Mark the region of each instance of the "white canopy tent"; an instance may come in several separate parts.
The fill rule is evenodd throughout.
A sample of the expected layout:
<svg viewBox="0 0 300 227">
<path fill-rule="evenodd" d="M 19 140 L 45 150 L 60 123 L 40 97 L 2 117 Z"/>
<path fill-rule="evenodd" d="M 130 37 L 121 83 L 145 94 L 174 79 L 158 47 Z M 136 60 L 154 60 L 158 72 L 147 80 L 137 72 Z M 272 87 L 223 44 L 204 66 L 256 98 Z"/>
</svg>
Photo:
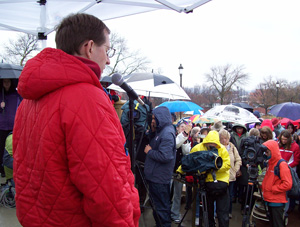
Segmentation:
<svg viewBox="0 0 300 227">
<path fill-rule="evenodd" d="M 190 13 L 196 8 L 212 0 L 0 0 L 0 30 L 5 30 L 22 32 L 35 35 L 41 40 L 45 40 L 48 34 L 54 31 L 56 25 L 66 16 L 72 13 L 82 12 L 94 15 L 102 20 L 107 20 L 140 13 L 161 9 L 174 10 L 178 12 Z"/>
</svg>

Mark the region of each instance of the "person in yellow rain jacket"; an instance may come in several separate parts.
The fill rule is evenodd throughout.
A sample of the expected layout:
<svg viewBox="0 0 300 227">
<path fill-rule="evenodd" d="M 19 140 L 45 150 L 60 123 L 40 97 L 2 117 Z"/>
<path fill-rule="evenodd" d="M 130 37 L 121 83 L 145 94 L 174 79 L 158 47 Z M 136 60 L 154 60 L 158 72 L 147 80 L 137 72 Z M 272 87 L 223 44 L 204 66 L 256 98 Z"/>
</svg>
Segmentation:
<svg viewBox="0 0 300 227">
<path fill-rule="evenodd" d="M 228 192 L 230 163 L 230 158 L 226 148 L 221 144 L 219 139 L 219 135 L 217 131 L 210 131 L 203 141 L 203 142 L 193 147 L 190 153 L 203 151 L 207 150 L 211 150 L 214 148 L 218 148 L 218 155 L 223 159 L 223 163 L 220 169 L 216 171 L 216 178 L 217 182 L 215 182 L 211 173 L 207 173 L 206 181 L 205 185 L 207 194 L 207 204 L 208 212 L 209 226 L 215 226 L 214 211 L 214 201 L 216 201 L 216 210 L 218 218 L 218 222 L 220 227 L 229 227 L 229 196 Z M 183 173 L 180 165 L 177 171 Z"/>
</svg>

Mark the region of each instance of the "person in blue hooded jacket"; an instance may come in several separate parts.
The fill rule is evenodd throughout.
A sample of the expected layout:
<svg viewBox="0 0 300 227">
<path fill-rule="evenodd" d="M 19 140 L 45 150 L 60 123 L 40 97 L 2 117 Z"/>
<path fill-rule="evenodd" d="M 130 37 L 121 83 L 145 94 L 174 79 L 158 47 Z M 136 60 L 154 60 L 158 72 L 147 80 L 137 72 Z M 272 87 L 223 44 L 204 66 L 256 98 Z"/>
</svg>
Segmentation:
<svg viewBox="0 0 300 227">
<path fill-rule="evenodd" d="M 145 177 L 148 183 L 150 196 L 152 197 L 155 209 L 153 213 L 157 226 L 171 227 L 171 214 L 170 191 L 170 184 L 175 163 L 176 151 L 176 140 L 175 131 L 172 122 L 172 117 L 168 108 L 162 106 L 154 109 L 153 112 L 151 126 L 151 137 L 150 144 L 145 147 L 144 151 L 146 154 L 145 168 L 144 169 Z"/>
</svg>

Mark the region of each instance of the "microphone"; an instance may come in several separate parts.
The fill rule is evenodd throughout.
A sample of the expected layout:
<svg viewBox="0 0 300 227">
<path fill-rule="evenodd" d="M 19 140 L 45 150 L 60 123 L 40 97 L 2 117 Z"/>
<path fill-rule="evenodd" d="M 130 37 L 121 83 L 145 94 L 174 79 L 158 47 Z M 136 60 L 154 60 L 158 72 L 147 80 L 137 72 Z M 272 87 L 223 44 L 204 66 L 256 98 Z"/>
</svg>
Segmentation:
<svg viewBox="0 0 300 227">
<path fill-rule="evenodd" d="M 117 73 L 112 76 L 112 83 L 118 86 L 119 86 L 126 92 L 130 99 L 137 100 L 141 105 L 145 105 L 144 103 L 133 89 L 125 82 L 123 78 L 120 74 Z"/>
</svg>

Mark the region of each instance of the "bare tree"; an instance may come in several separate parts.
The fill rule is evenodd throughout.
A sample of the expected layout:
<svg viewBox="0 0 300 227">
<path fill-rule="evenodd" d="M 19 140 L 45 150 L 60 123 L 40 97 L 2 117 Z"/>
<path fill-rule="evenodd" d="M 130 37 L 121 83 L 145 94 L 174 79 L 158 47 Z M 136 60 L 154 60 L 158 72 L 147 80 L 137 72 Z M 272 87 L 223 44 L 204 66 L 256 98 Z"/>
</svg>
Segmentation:
<svg viewBox="0 0 300 227">
<path fill-rule="evenodd" d="M 267 83 L 264 82 L 259 84 L 257 89 L 254 92 L 250 93 L 250 104 L 256 107 L 261 107 L 265 109 L 265 114 L 267 114 L 267 112 L 268 108 L 275 104 L 276 104 L 275 101 L 274 96 L 272 96 L 272 92 L 270 88 Z"/>
<path fill-rule="evenodd" d="M 202 101 L 203 99 L 202 103 L 201 107 L 202 107 L 206 110 L 207 110 L 213 107 L 218 101 L 218 95 L 217 91 L 206 86 L 203 86 L 201 91 Z"/>
<path fill-rule="evenodd" d="M 126 39 L 120 36 L 119 34 L 115 33 L 111 33 L 110 37 L 111 47 L 117 50 L 115 55 L 111 60 L 111 64 L 107 66 L 105 70 L 104 69 L 104 74 L 109 76 L 117 72 L 121 74 L 126 75 L 139 71 L 147 71 L 149 67 L 147 67 L 150 62 L 147 58 L 140 55 L 139 51 L 133 51 L 129 50 Z"/>
<path fill-rule="evenodd" d="M 265 113 L 267 114 L 267 112 L 268 108 L 276 104 L 277 100 L 277 95 L 276 80 L 271 76 L 264 78 L 264 82 L 258 84 L 258 88 L 253 92 L 250 95 L 250 101 L 253 106 L 261 107 L 265 109 Z M 283 87 L 285 83 L 286 85 L 286 81 L 284 80 L 278 79 L 280 80 L 277 80 L 282 87 L 280 88 L 281 92 L 283 92 Z"/>
<path fill-rule="evenodd" d="M 4 46 L 4 53 L 0 55 L 2 59 L 6 62 L 19 65 L 24 66 L 27 60 L 33 57 L 40 49 L 39 50 L 38 40 L 35 35 L 27 34 L 22 34 L 18 36 L 17 40 L 10 39 L 7 45 Z"/>
<path fill-rule="evenodd" d="M 204 85 L 200 87 L 201 86 L 197 85 L 192 88 L 190 88 L 184 87 L 184 89 L 188 95 L 191 99 L 191 101 L 201 106 L 205 111 L 213 107 L 213 106 L 218 100 L 218 95 L 216 91 Z"/>
<path fill-rule="evenodd" d="M 248 74 L 244 73 L 244 67 L 242 66 L 238 66 L 234 68 L 229 64 L 228 64 L 224 66 L 211 67 L 211 73 L 209 73 L 205 75 L 208 82 L 211 88 L 216 90 L 219 96 L 221 105 L 222 104 L 224 104 L 224 101 L 229 101 L 225 98 L 232 93 L 231 92 L 233 85 L 239 85 L 245 83 L 248 79 L 249 78 Z"/>
<path fill-rule="evenodd" d="M 278 91 L 279 103 L 286 102 L 295 102 L 299 103 L 300 101 L 300 86 L 299 81 L 296 81 L 288 83 L 287 84 L 286 80 L 280 80 L 282 81 L 278 81 L 280 86 L 279 85 Z"/>
</svg>

